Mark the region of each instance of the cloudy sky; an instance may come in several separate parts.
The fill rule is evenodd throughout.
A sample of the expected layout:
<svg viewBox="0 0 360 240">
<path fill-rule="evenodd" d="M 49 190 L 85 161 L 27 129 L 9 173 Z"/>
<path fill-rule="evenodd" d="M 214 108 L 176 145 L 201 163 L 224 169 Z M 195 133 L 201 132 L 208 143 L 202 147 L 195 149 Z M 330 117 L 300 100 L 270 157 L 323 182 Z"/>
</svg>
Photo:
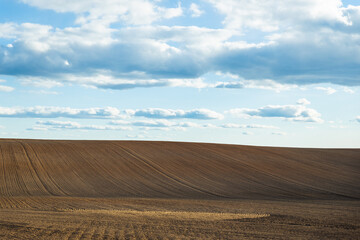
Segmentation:
<svg viewBox="0 0 360 240">
<path fill-rule="evenodd" d="M 196 1 L 178 0 L 0 0 L 0 138 L 91 139 L 148 140 L 162 140 L 208 142 L 276 146 L 317 147 L 360 147 L 360 1 L 356 0 L 202 0 Z"/>
</svg>

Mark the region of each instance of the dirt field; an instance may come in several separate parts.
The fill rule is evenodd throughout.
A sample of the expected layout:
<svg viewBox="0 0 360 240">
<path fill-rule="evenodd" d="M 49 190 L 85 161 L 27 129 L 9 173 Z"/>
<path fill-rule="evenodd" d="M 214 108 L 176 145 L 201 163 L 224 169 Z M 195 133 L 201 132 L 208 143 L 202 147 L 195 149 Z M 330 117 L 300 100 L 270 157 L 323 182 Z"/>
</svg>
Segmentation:
<svg viewBox="0 0 360 240">
<path fill-rule="evenodd" d="M 4 139 L 0 141 L 0 239 L 277 239 L 360 239 L 360 149 L 308 149 L 274 148 L 211 144 L 156 142 L 11 140 Z"/>
<path fill-rule="evenodd" d="M 240 200 L 206 200 L 134 199 L 108 199 L 49 197 L 23 198 L 12 199 L 12 203 L 2 207 L 0 211 L 0 239 L 359 239 L 360 233 L 360 224 L 359 220 L 360 204 L 356 201 L 290 201 Z"/>
</svg>

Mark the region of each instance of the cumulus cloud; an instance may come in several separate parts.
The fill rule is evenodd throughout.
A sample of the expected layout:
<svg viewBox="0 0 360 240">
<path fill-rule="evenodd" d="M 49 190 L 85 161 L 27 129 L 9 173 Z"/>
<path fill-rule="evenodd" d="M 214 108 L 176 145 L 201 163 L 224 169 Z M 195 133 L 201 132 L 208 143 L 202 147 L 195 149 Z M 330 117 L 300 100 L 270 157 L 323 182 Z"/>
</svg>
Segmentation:
<svg viewBox="0 0 360 240">
<path fill-rule="evenodd" d="M 40 106 L 39 106 L 34 107 L 0 107 L 0 117 L 25 118 L 57 118 L 61 117 L 66 118 L 117 118 L 124 117 L 119 109 L 111 107 L 99 108 L 88 108 L 80 109 L 65 107 Z"/>
<path fill-rule="evenodd" d="M 342 6 L 341 0 L 269 0 L 265 2 L 260 0 L 246 1 L 248 0 L 224 0 L 220 1 L 214 0 L 207 0 L 216 8 L 225 15 L 224 24 L 229 28 L 243 29 L 246 28 L 256 29 L 267 32 L 274 31 L 284 28 L 291 27 L 311 23 L 324 24 L 324 22 L 337 23 L 348 25 L 352 25 L 352 20 L 346 12 L 350 10 Z"/>
<path fill-rule="evenodd" d="M 230 31 L 191 27 L 167 27 L 163 26 L 153 27 L 136 27 L 117 30 L 111 29 L 105 26 L 92 24 L 78 27 L 71 27 L 64 29 L 54 29 L 50 26 L 44 26 L 36 24 L 12 24 L 12 30 L 7 31 L 7 35 L 16 39 L 11 49 L 0 48 L 0 73 L 25 77 L 30 81 L 43 78 L 49 81 L 87 83 L 104 87 L 125 88 L 139 85 L 144 86 L 159 85 L 166 86 L 172 84 L 176 86 L 177 79 L 196 78 L 204 72 L 204 67 L 209 64 L 206 59 L 201 60 L 198 56 L 201 51 L 212 48 L 231 36 Z M 167 43 L 173 41 L 185 44 L 182 50 Z M 160 81 L 155 84 L 153 79 L 165 79 L 172 79 L 172 82 Z M 116 80 L 104 85 L 103 80 Z"/>
<path fill-rule="evenodd" d="M 194 77 L 199 70 L 196 70 L 197 64 L 193 64 L 195 61 L 186 62 L 186 59 L 193 55 L 188 52 L 181 53 L 177 49 L 159 41 L 145 38 L 136 39 L 124 33 L 117 36 L 113 36 L 115 30 L 102 26 L 93 26 L 93 24 L 74 28 L 60 29 L 53 29 L 49 26 L 45 26 L 34 24 L 13 25 L 14 31 L 9 31 L 9 37 L 13 34 L 16 40 L 13 48 L 9 49 L 0 48 L 0 73 L 11 75 L 21 75 L 31 77 L 41 76 L 51 78 L 54 80 L 63 81 L 64 75 L 87 76 L 91 77 L 98 74 L 105 69 L 113 77 L 118 74 L 131 76 L 133 72 L 144 72 L 143 78 L 151 78 L 151 74 L 157 77 L 171 76 L 172 78 L 176 76 L 186 76 L 186 72 L 191 73 Z M 180 71 L 185 71 L 181 75 Z M 175 74 L 178 70 L 179 74 Z"/>
<path fill-rule="evenodd" d="M 316 87 L 315 89 L 326 92 L 327 95 L 330 95 L 336 93 L 334 92 L 338 92 L 333 88 L 329 87 Z"/>
<path fill-rule="evenodd" d="M 232 48 L 233 51 L 222 51 L 217 58 L 218 67 L 248 79 L 275 79 L 279 82 L 288 83 L 305 84 L 327 82 L 344 85 L 359 85 L 359 58 L 353 56 L 352 50 L 359 54 L 360 6 L 353 6 L 343 7 L 340 0 L 294 0 L 268 1 L 264 2 L 259 0 L 251 1 L 242 0 L 238 1 L 231 0 L 219 1 L 209 0 L 217 9 L 225 15 L 224 25 L 229 29 L 241 29 L 246 32 L 254 30 L 259 30 L 269 33 L 264 39 L 265 44 L 254 46 L 249 45 L 244 48 Z M 352 45 L 348 47 L 349 40 Z M 340 56 L 342 62 L 338 62 Z M 346 71 L 341 73 L 341 69 Z"/>
<path fill-rule="evenodd" d="M 77 0 L 76 2 L 69 0 L 64 0 L 60 2 L 55 0 L 21 0 L 25 3 L 39 8 L 53 10 L 59 12 L 71 12 L 76 14 L 77 18 L 76 22 L 84 24 L 91 21 L 101 21 L 110 23 L 112 22 L 123 21 L 129 24 L 150 24 L 155 21 L 164 18 L 170 18 L 177 17 L 182 15 L 182 10 L 180 4 L 175 8 L 166 8 L 158 6 L 153 1 L 143 0 L 134 0 L 130 1 L 124 0 L 104 0 L 100 1 L 96 0 Z"/>
<path fill-rule="evenodd" d="M 205 128 L 214 127 L 216 126 L 205 124 L 201 124 L 190 122 L 177 122 L 171 121 L 164 119 L 158 119 L 154 120 L 153 119 L 149 120 L 139 120 L 135 121 L 117 120 L 110 121 L 109 124 L 104 125 L 82 124 L 72 121 L 56 121 L 52 120 L 46 121 L 37 121 L 36 125 L 26 130 L 39 130 L 43 131 L 64 129 L 71 130 L 125 130 L 123 131 L 130 130 L 134 128 L 138 128 L 144 130 L 163 130 L 167 131 L 172 130 L 185 130 L 188 128 Z"/>
<path fill-rule="evenodd" d="M 32 86 L 39 88 L 51 88 L 64 86 L 62 85 L 64 84 L 58 81 L 45 79 L 41 77 L 23 77 L 21 81 L 23 85 Z"/>
<path fill-rule="evenodd" d="M 110 124 L 115 125 L 129 125 L 139 127 L 157 127 L 155 128 L 162 127 L 198 127 L 202 126 L 196 123 L 188 122 L 183 122 L 177 123 L 179 122 L 174 122 L 164 119 L 158 119 L 156 120 L 147 120 L 135 121 L 129 122 L 131 121 L 118 120 L 114 120 L 110 122 Z"/>
<path fill-rule="evenodd" d="M 32 90 L 27 92 L 37 94 L 52 95 L 58 95 L 59 93 L 55 91 L 53 91 L 39 90 L 35 91 Z"/>
<path fill-rule="evenodd" d="M 207 128 L 211 127 L 206 124 L 200 124 L 192 122 L 177 122 L 171 121 L 164 119 L 158 119 L 154 120 L 153 119 L 149 120 L 128 121 L 120 120 L 114 120 L 110 122 L 111 125 L 128 126 L 135 127 L 139 127 L 140 129 L 147 130 L 164 130 L 168 131 L 169 130 L 184 130 L 188 128 Z"/>
<path fill-rule="evenodd" d="M 29 130 L 57 130 L 61 129 L 78 130 L 131 130 L 131 128 L 130 127 L 102 125 L 83 125 L 76 122 L 68 121 L 38 121 L 36 125 L 31 128 L 26 129 Z"/>
<path fill-rule="evenodd" d="M 297 104 L 302 105 L 307 105 L 311 104 L 311 102 L 305 98 L 302 98 L 298 100 L 297 103 Z"/>
<path fill-rule="evenodd" d="M 353 53 L 360 54 L 359 41 L 360 35 L 354 35 L 339 33 L 333 30 L 322 30 L 322 32 L 310 32 L 294 31 L 274 37 L 267 45 L 255 47 L 250 46 L 245 48 L 233 48 L 225 47 L 214 60 L 217 69 L 239 75 L 246 79 L 260 80 L 265 79 L 276 79 L 276 81 L 282 83 L 302 85 L 307 84 L 329 82 L 337 84 L 352 86 L 360 84 L 358 77 L 360 73 L 360 59 L 354 58 Z M 352 43 L 351 47 L 345 46 L 348 41 Z M 338 61 L 340 55 L 342 60 Z M 314 43 L 313 39 L 318 39 Z M 341 71 L 346 69 L 346 73 Z"/>
<path fill-rule="evenodd" d="M 253 89 L 261 89 L 270 90 L 278 92 L 298 88 L 298 86 L 294 84 L 281 84 L 269 79 L 261 80 L 241 80 L 237 76 L 238 81 L 222 82 L 209 83 L 204 81 L 203 77 L 195 78 L 172 78 L 160 79 L 162 78 L 154 79 L 136 79 L 141 76 L 141 73 L 132 73 L 135 79 L 128 78 L 126 79 L 113 77 L 109 75 L 97 74 L 91 77 L 68 75 L 63 75 L 62 79 L 67 79 L 63 82 L 74 83 L 79 83 L 85 85 L 102 89 L 122 90 L 138 88 L 168 87 L 175 87 L 198 88 L 198 89 L 205 88 L 215 88 L 238 89 L 246 88 Z M 22 81 L 26 84 L 31 84 L 35 86 L 49 87 L 58 86 L 57 82 L 47 80 L 39 78 L 34 78 L 28 79 L 26 78 Z"/>
<path fill-rule="evenodd" d="M 198 78 L 192 79 L 193 78 L 185 79 L 151 79 L 147 80 L 127 79 L 117 79 L 107 76 L 102 75 L 88 78 L 76 78 L 74 82 L 83 82 L 85 85 L 94 86 L 98 88 L 105 89 L 121 90 L 137 88 L 141 88 L 164 87 L 182 87 L 199 88 L 203 88 L 208 87 L 208 84 L 204 83 L 202 78 Z M 73 81 L 72 76 L 67 79 Z"/>
<path fill-rule="evenodd" d="M 198 5 L 194 3 L 191 3 L 190 8 L 189 8 L 192 14 L 190 15 L 193 17 L 200 17 L 204 12 L 201 10 L 200 9 Z"/>
<path fill-rule="evenodd" d="M 239 89 L 244 88 L 245 84 L 242 82 L 239 81 L 235 82 L 219 82 L 214 85 L 215 88 L 224 88 L 235 89 Z"/>
<path fill-rule="evenodd" d="M 253 117 L 262 118 L 279 118 L 286 119 L 292 121 L 311 122 L 315 122 L 322 123 L 321 114 L 314 109 L 308 108 L 304 105 L 270 105 L 256 109 L 241 108 L 233 109 L 229 110 L 227 113 L 231 114 L 238 117 L 245 118 Z"/>
<path fill-rule="evenodd" d="M 14 88 L 9 86 L 0 85 L 0 91 L 6 92 L 10 92 L 14 90 Z"/>
<path fill-rule="evenodd" d="M 265 79 L 263 80 L 243 80 L 239 81 L 223 82 L 218 82 L 212 87 L 218 88 L 239 89 L 244 88 L 255 89 L 259 89 L 272 90 L 278 92 L 291 89 L 298 88 L 298 86 L 294 84 L 281 84 L 269 79 Z"/>
<path fill-rule="evenodd" d="M 160 87 L 171 86 L 171 85 L 170 81 L 154 80 L 124 80 L 121 79 L 111 82 L 95 83 L 95 86 L 102 89 L 106 89 L 121 90 L 137 88 L 143 88 Z M 93 84 L 85 83 L 91 85 Z"/>
<path fill-rule="evenodd" d="M 222 119 L 223 115 L 214 111 L 206 109 L 183 110 L 164 109 L 156 108 L 155 108 L 148 108 L 150 109 L 131 110 L 127 110 L 127 113 L 134 116 L 139 117 L 154 118 L 175 119 L 187 118 L 192 119 L 201 119 L 205 120 L 210 119 Z"/>
<path fill-rule="evenodd" d="M 14 88 L 9 86 L 1 85 L 0 86 L 0 93 L 1 91 L 6 92 L 10 92 L 14 90 Z M 0 79 L 0 83 L 3 82 L 5 82 L 5 80 Z"/>
<path fill-rule="evenodd" d="M 348 87 L 343 87 L 342 89 L 345 93 L 354 94 L 355 92 L 356 91 Z"/>
<path fill-rule="evenodd" d="M 0 107 L 0 117 L 25 118 L 69 118 L 92 119 L 126 118 L 131 116 L 138 117 L 165 119 L 180 119 L 184 118 L 191 119 L 207 120 L 212 119 L 222 119 L 224 115 L 208 109 L 179 110 L 157 108 L 139 109 L 134 110 L 132 109 L 121 110 L 113 107 L 95 108 L 76 108 L 64 107 L 42 106 L 37 106 L 35 107 Z"/>
<path fill-rule="evenodd" d="M 176 17 L 179 17 L 183 15 L 183 11 L 181 6 L 181 2 L 179 2 L 177 7 L 175 8 L 168 8 L 158 7 L 158 12 L 159 10 L 160 16 L 158 17 L 164 17 L 162 18 L 168 19 Z"/>
<path fill-rule="evenodd" d="M 218 88 L 240 88 L 247 86 L 270 88 L 276 88 L 264 80 L 269 79 L 280 84 L 297 85 L 328 82 L 348 86 L 360 85 L 359 77 L 360 71 L 360 6 L 342 6 L 341 0 L 297 0 L 265 1 L 227 0 L 221 1 L 207 0 L 224 15 L 224 29 L 214 29 L 192 26 L 172 26 L 150 25 L 154 22 L 182 15 L 182 8 L 180 4 L 171 8 L 160 7 L 160 2 L 141 0 L 128 1 L 122 0 L 95 0 L 65 1 L 23 0 L 24 3 L 43 9 L 48 9 L 60 12 L 72 12 L 77 16 L 76 25 L 61 29 L 46 25 L 27 23 L 0 23 L 0 38 L 12 39 L 11 47 L 0 46 L 0 74 L 16 76 L 29 79 L 43 78 L 61 83 L 70 81 L 107 89 L 127 89 L 136 87 L 175 86 L 176 79 L 196 79 L 207 73 L 217 71 L 227 72 L 240 76 L 244 79 L 251 79 L 252 83 L 218 83 Z M 246 42 L 246 31 L 260 31 L 266 32 L 265 36 L 257 43 Z M 120 22 L 125 25 L 119 29 L 110 24 Z M 109 82 L 103 81 L 100 76 L 106 76 L 114 80 Z"/>
</svg>

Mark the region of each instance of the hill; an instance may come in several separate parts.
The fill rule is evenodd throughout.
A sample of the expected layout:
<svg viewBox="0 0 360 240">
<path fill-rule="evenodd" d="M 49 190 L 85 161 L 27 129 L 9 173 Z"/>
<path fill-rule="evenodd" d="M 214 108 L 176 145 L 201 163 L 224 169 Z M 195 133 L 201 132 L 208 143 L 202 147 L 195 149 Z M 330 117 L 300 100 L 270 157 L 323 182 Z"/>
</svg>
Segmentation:
<svg viewBox="0 0 360 240">
<path fill-rule="evenodd" d="M 1 139 L 0 144 L 0 197 L 23 196 L 57 196 L 80 197 L 136 197 L 159 198 L 200 198 L 205 199 L 220 198 L 243 199 L 360 199 L 360 149 L 314 149 L 263 147 L 199 143 L 132 141 L 93 141 L 27 140 Z"/>
</svg>

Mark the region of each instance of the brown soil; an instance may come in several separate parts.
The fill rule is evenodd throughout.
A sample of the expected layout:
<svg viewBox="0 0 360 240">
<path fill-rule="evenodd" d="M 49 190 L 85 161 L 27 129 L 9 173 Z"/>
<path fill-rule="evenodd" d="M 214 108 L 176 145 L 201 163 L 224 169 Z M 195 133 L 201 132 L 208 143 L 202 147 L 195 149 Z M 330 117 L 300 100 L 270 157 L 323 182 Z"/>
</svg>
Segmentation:
<svg viewBox="0 0 360 240">
<path fill-rule="evenodd" d="M 0 144 L 0 239 L 149 239 L 218 238 L 235 239 L 244 238 L 285 239 L 294 238 L 305 239 L 356 239 L 360 232 L 360 187 L 360 149 L 313 149 L 260 147 L 196 143 L 118 141 L 66 141 L 1 139 Z"/>
</svg>

